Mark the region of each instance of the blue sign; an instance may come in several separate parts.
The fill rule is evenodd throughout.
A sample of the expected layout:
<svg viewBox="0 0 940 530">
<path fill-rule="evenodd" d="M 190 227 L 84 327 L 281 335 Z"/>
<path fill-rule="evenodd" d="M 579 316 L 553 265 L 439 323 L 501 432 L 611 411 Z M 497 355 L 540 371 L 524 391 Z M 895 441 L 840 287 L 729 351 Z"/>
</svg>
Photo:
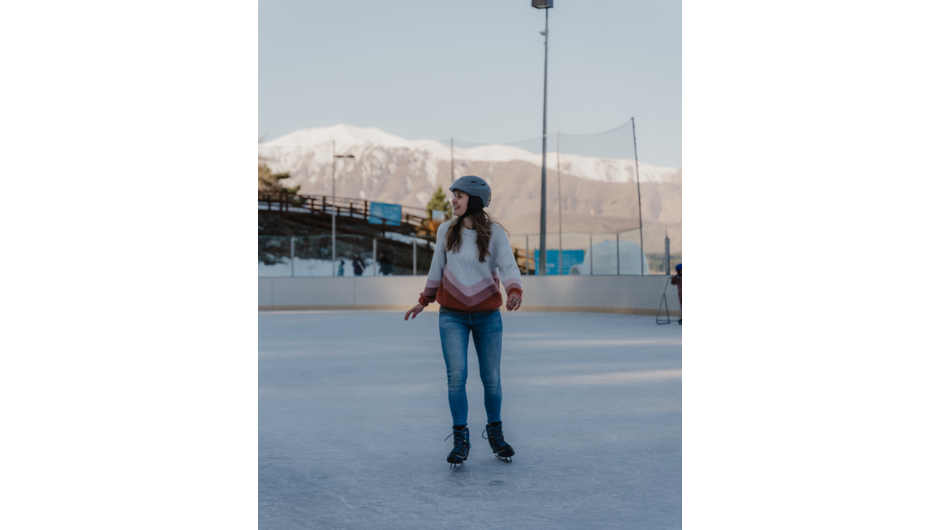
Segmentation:
<svg viewBox="0 0 940 530">
<path fill-rule="evenodd" d="M 401 205 L 370 202 L 368 222 L 374 224 L 384 224 L 390 226 L 401 226 Z"/>
<path fill-rule="evenodd" d="M 561 250 L 562 268 L 561 275 L 567 275 L 573 265 L 584 262 L 585 250 Z M 547 250 L 546 275 L 558 275 L 558 264 L 559 250 Z M 538 275 L 539 263 L 539 250 L 534 250 L 535 269 L 535 274 Z"/>
</svg>

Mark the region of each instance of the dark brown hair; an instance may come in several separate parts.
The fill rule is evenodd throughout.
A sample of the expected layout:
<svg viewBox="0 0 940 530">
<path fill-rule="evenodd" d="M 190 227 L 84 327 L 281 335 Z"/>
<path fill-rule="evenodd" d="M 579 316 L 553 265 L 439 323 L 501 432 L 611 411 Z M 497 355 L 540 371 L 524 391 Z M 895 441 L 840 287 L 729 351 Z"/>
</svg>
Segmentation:
<svg viewBox="0 0 940 530">
<path fill-rule="evenodd" d="M 472 225 L 472 229 L 477 232 L 476 239 L 479 261 L 483 263 L 490 254 L 489 249 L 489 243 L 492 235 L 491 224 L 496 224 L 508 233 L 503 225 L 491 219 L 485 211 L 481 210 L 465 216 L 465 218 L 470 220 Z M 449 226 L 445 241 L 445 249 L 455 253 L 459 252 L 462 244 L 462 233 L 461 228 L 463 224 L 462 218 L 457 218 L 453 224 Z"/>
</svg>

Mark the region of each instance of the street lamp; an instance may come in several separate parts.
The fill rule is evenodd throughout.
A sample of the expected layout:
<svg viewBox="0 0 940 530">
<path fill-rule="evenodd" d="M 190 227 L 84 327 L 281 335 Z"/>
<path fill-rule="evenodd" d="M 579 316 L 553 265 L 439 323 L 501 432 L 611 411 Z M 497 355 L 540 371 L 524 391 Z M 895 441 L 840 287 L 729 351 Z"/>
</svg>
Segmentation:
<svg viewBox="0 0 940 530">
<path fill-rule="evenodd" d="M 332 143 L 333 158 L 332 171 L 332 226 L 332 276 L 336 276 L 336 219 L 337 211 L 335 199 L 335 164 L 337 158 L 355 158 L 354 155 L 349 154 L 345 155 L 335 155 L 335 139 Z M 344 184 L 344 196 L 345 194 L 345 164 L 344 166 L 343 180 Z"/>
<path fill-rule="evenodd" d="M 346 166 L 344 163 L 343 168 L 342 176 L 343 186 L 343 192 L 344 198 L 348 197 L 345 177 L 346 171 Z M 351 154 L 344 155 L 346 156 L 340 155 L 333 155 L 337 158 L 342 158 L 353 159 L 356 157 Z"/>
<path fill-rule="evenodd" d="M 548 38 L 548 9 L 553 7 L 553 0 L 532 0 L 531 4 L 533 8 L 540 9 L 545 9 L 545 32 L 540 32 L 545 38 L 544 44 L 545 48 L 545 58 L 543 92 L 543 123 L 542 146 L 541 191 L 540 243 L 539 268 L 539 275 L 545 276 L 546 272 L 547 255 L 546 248 L 546 163 L 547 119 L 547 58 L 548 50 L 547 46 Z"/>
</svg>

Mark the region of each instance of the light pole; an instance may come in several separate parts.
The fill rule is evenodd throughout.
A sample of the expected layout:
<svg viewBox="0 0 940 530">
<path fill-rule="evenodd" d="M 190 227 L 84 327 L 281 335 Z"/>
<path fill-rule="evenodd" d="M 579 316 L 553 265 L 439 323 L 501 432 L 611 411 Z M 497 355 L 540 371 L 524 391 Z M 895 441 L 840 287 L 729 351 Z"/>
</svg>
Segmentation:
<svg viewBox="0 0 940 530">
<path fill-rule="evenodd" d="M 562 275 L 563 271 L 562 264 L 562 254 L 563 250 L 562 243 L 562 205 L 561 184 L 560 161 L 560 130 L 556 130 L 556 171 L 558 179 L 559 212 L 559 239 L 558 270 L 558 274 Z"/>
<path fill-rule="evenodd" d="M 638 165 L 638 156 L 636 148 L 635 122 L 633 116 L 631 119 L 631 123 L 633 134 L 636 173 L 638 193 L 638 204 L 639 226 L 641 245 L 640 267 L 641 275 L 643 275 L 643 262 L 645 254 L 643 244 L 642 219 L 642 214 L 640 190 L 640 175 Z"/>
<path fill-rule="evenodd" d="M 540 32 L 545 38 L 544 44 L 545 48 L 545 58 L 543 92 L 543 123 L 542 146 L 541 191 L 540 241 L 539 270 L 538 274 L 544 276 L 546 273 L 547 258 L 546 253 L 546 168 L 547 114 L 547 58 L 548 50 L 547 46 L 548 38 L 548 9 L 553 7 L 553 0 L 532 0 L 531 4 L 533 8 L 541 9 L 545 9 L 545 32 Z"/>
<path fill-rule="evenodd" d="M 335 163 L 337 158 L 354 158 L 354 155 L 335 155 L 335 140 L 333 140 L 332 144 L 333 160 L 331 181 L 332 179 L 332 239 L 332 276 L 336 277 L 336 219 L 337 211 L 335 199 Z M 344 166 L 344 186 L 345 184 L 345 164 Z"/>
<path fill-rule="evenodd" d="M 329 265 L 333 272 L 332 276 L 336 276 L 336 140 L 333 140 L 333 176 L 331 177 L 333 181 L 333 226 L 333 262 Z"/>
<path fill-rule="evenodd" d="M 343 184 L 343 193 L 344 199 L 348 197 L 345 177 L 346 171 L 345 162 L 343 168 L 342 178 Z M 340 155 L 333 155 L 339 158 L 344 158 L 353 159 L 356 157 L 352 154 L 348 154 L 344 156 Z"/>
</svg>

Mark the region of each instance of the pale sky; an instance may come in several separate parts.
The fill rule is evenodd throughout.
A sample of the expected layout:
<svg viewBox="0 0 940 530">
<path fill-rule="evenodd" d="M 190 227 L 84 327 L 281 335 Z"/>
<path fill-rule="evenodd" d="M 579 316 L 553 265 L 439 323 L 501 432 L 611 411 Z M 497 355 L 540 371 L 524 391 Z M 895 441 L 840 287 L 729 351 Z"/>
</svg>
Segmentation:
<svg viewBox="0 0 940 530">
<path fill-rule="evenodd" d="M 409 139 L 460 140 L 474 142 L 507 142 L 541 135 L 544 54 L 543 37 L 545 11 L 531 8 L 531 0 L 482 0 L 459 2 L 450 0 L 372 1 L 259 1 L 259 137 L 270 140 L 298 129 L 344 124 L 376 128 Z M 665 166 L 681 166 L 681 1 L 557 0 L 549 14 L 548 129 L 571 133 L 589 133 L 610 130 L 636 117 L 639 160 Z"/>
</svg>

